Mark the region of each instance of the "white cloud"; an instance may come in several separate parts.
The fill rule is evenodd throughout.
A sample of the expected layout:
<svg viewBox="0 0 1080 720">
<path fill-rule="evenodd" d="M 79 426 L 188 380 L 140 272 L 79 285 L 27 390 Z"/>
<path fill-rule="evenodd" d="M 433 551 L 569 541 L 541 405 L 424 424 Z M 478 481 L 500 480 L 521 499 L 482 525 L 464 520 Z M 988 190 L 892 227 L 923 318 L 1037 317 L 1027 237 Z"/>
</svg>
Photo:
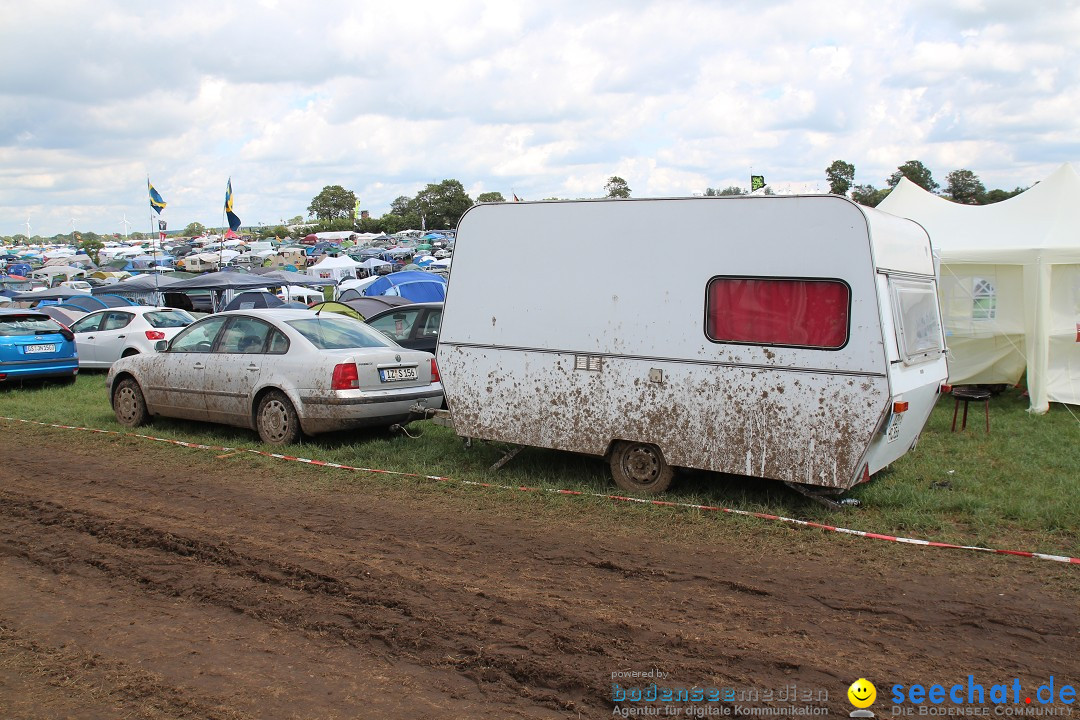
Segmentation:
<svg viewBox="0 0 1080 720">
<path fill-rule="evenodd" d="M 232 176 L 238 213 L 247 223 L 272 222 L 304 212 L 311 199 L 327 183 L 351 188 L 376 216 L 395 198 L 452 177 L 476 193 L 494 190 L 530 198 L 599 196 L 611 174 L 626 178 L 636 197 L 700 193 L 708 186 L 747 185 L 751 167 L 775 187 L 803 191 L 824 186 L 824 168 L 836 158 L 856 164 L 857 182 L 881 185 L 899 163 L 920 158 L 940 180 L 957 167 L 973 169 L 990 188 L 1029 185 L 1065 161 L 1080 160 L 1077 138 L 1080 7 L 972 0 L 944 5 L 928 0 L 889 4 L 816 0 L 767 3 L 688 0 L 618 3 L 471 1 L 457 3 L 264 0 L 256 4 L 202 0 L 144 7 L 119 0 L 5 4 L 0 28 L 0 236 L 20 232 L 28 213 L 42 235 L 69 231 L 72 216 L 87 230 L 119 231 L 119 218 L 148 216 L 145 183 L 148 174 L 169 203 L 170 224 L 219 224 L 225 181 Z"/>
</svg>

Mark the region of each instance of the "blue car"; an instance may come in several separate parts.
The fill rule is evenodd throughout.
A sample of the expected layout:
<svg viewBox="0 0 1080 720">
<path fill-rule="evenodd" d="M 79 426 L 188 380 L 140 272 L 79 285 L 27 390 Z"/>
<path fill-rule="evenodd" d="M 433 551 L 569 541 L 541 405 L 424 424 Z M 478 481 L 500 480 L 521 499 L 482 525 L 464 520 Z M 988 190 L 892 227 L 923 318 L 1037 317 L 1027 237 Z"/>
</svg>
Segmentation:
<svg viewBox="0 0 1080 720">
<path fill-rule="evenodd" d="M 29 379 L 55 378 L 73 382 L 78 372 L 78 359 L 74 334 L 49 316 L 36 310 L 14 309 L 0 309 L 0 384 Z"/>
</svg>

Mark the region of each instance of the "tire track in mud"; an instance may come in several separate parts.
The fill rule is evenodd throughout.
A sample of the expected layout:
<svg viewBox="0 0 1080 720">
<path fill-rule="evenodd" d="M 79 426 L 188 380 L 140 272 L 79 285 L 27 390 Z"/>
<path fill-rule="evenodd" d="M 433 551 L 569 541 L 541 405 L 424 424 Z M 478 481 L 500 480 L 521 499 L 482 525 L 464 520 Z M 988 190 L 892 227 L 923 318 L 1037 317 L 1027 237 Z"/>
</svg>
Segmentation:
<svg viewBox="0 0 1080 720">
<path fill-rule="evenodd" d="M 484 685 L 501 686 L 541 705 L 564 711 L 611 705 L 604 694 L 607 685 L 544 660 L 518 639 L 514 614 L 529 614 L 504 599 L 476 597 L 472 620 L 485 626 L 485 634 L 442 621 L 437 607 L 420 613 L 413 593 L 406 599 L 395 590 L 401 579 L 364 569 L 366 590 L 349 581 L 291 563 L 250 555 L 208 540 L 197 539 L 132 522 L 123 522 L 0 490 L 0 516 L 48 528 L 53 533 L 60 529 L 92 539 L 92 543 L 62 542 L 55 534 L 43 543 L 32 543 L 33 533 L 17 533 L 18 545 L 9 539 L 2 549 L 58 573 L 71 571 L 73 563 L 96 569 L 112 580 L 123 580 L 147 592 L 221 606 L 277 626 L 298 629 L 313 636 L 330 637 L 356 648 L 378 643 L 388 653 L 404 654 L 411 661 L 435 668 L 452 669 Z M 606 657 L 610 648 L 621 648 L 625 657 L 644 657 L 642 644 L 684 649 L 688 665 L 679 666 L 689 677 L 715 673 L 715 667 L 693 660 L 694 644 L 657 633 L 642 633 L 622 623 L 599 623 L 587 629 L 563 614 L 552 624 L 566 629 L 548 632 L 544 642 L 564 657 Z M 518 648 L 523 653 L 509 653 L 492 647 Z M 740 657 L 726 658 L 734 665 L 744 664 Z"/>
<path fill-rule="evenodd" d="M 52 577 L 76 587 L 103 589 L 141 613 L 177 597 L 188 620 L 241 613 L 252 634 L 281 635 L 335 652 L 348 663 L 373 657 L 445 694 L 486 709 L 478 716 L 611 716 L 610 672 L 656 667 L 668 672 L 679 686 L 784 687 L 788 682 L 838 689 L 831 710 L 846 714 L 841 691 L 866 667 L 898 681 L 1008 667 L 1025 679 L 1045 670 L 1052 659 L 1063 676 L 1080 667 L 1074 605 L 1042 597 L 1027 567 L 1020 583 L 991 577 L 986 588 L 963 585 L 939 568 L 925 576 L 917 565 L 867 567 L 862 574 L 846 569 L 864 548 L 824 542 L 809 560 L 791 552 L 777 558 L 746 543 L 710 546 L 658 542 L 646 533 L 606 535 L 574 517 L 529 521 L 412 498 L 370 498 L 362 487 L 309 491 L 236 464 L 192 463 L 192 467 L 131 466 L 118 478 L 106 451 L 66 453 L 46 442 L 43 451 L 54 450 L 60 472 L 42 479 L 37 463 L 0 447 L 0 556 L 17 556 L 19 566 L 40 568 L 44 588 Z M 110 651 L 128 661 L 124 646 L 113 644 Z M 199 679 L 173 672 L 179 684 Z M 203 704 L 215 707 L 214 685 Z"/>
<path fill-rule="evenodd" d="M 51 646 L 20 634 L 0 619 L 0 668 L 30 669 L 70 697 L 72 702 L 84 707 L 88 705 L 108 705 L 111 712 L 120 711 L 125 716 L 187 720 L 253 720 L 251 716 L 232 709 L 225 698 L 194 697 L 190 689 L 167 684 L 154 674 L 121 662 L 104 658 L 97 654 Z"/>
<path fill-rule="evenodd" d="M 227 608 L 264 622 L 363 648 L 376 643 L 385 656 L 402 655 L 412 662 L 436 669 L 453 669 L 484 687 L 495 686 L 561 712 L 611 706 L 608 682 L 580 667 L 607 663 L 610 668 L 661 665 L 675 677 L 708 679 L 715 685 L 747 685 L 764 676 L 784 677 L 796 669 L 827 682 L 834 674 L 759 652 L 732 652 L 711 647 L 703 657 L 700 640 L 679 630 L 644 628 L 628 622 L 577 616 L 552 607 L 546 621 L 536 617 L 536 604 L 476 592 L 467 599 L 466 622 L 457 622 L 463 611 L 447 612 L 445 598 L 425 596 L 425 586 L 368 568 L 350 569 L 352 578 L 363 576 L 363 584 L 299 565 L 246 553 L 208 539 L 198 539 L 129 521 L 121 521 L 0 490 L 0 515 L 52 529 L 61 528 L 95 541 L 90 547 L 76 541 L 63 543 L 64 555 L 55 556 L 56 538 L 40 546 L 28 543 L 15 549 L 16 554 L 56 572 L 70 571 L 72 563 L 94 568 L 113 580 L 122 579 L 146 592 L 188 599 Z M 627 567 L 623 564 L 578 558 L 568 565 L 657 582 L 711 581 L 707 576 Z M 715 583 L 737 594 L 768 599 L 770 592 L 734 581 L 720 580 Z"/>
</svg>

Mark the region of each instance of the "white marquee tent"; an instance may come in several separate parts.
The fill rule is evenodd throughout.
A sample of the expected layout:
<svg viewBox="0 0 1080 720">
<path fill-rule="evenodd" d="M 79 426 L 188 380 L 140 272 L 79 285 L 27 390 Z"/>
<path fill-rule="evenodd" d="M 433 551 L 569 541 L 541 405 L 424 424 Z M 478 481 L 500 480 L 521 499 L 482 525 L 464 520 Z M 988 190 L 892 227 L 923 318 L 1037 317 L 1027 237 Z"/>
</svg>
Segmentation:
<svg viewBox="0 0 1080 720">
<path fill-rule="evenodd" d="M 1080 176 L 1067 162 L 1043 181 L 1019 195 L 999 203 L 982 206 L 961 205 L 931 194 L 904 178 L 878 208 L 920 223 L 928 232 L 941 264 L 940 296 L 949 350 L 950 383 L 959 384 L 1016 384 L 1026 370 L 1031 412 L 1046 413 L 1050 401 L 1080 405 Z"/>
<path fill-rule="evenodd" d="M 356 268 L 361 264 L 346 256 L 332 257 L 326 254 L 318 263 L 307 268 L 307 273 L 314 277 L 339 281 L 356 276 Z"/>
</svg>

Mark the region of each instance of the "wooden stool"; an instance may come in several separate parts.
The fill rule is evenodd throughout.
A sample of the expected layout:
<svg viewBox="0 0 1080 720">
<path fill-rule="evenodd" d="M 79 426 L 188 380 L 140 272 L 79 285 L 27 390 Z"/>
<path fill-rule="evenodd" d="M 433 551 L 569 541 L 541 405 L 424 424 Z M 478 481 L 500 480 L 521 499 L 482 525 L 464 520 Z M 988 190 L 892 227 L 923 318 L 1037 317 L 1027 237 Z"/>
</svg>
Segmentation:
<svg viewBox="0 0 1080 720">
<path fill-rule="evenodd" d="M 986 432 L 988 435 L 990 431 L 989 410 L 989 400 L 991 396 L 990 392 L 986 390 L 981 390 L 974 388 L 954 388 L 951 393 L 956 400 L 954 408 L 954 415 L 952 425 L 952 431 L 955 431 L 956 422 L 960 404 L 962 400 L 964 405 L 964 409 L 961 427 L 961 431 L 966 430 L 966 425 L 968 413 L 968 405 L 970 401 L 982 401 L 984 404 L 986 423 Z"/>
</svg>

